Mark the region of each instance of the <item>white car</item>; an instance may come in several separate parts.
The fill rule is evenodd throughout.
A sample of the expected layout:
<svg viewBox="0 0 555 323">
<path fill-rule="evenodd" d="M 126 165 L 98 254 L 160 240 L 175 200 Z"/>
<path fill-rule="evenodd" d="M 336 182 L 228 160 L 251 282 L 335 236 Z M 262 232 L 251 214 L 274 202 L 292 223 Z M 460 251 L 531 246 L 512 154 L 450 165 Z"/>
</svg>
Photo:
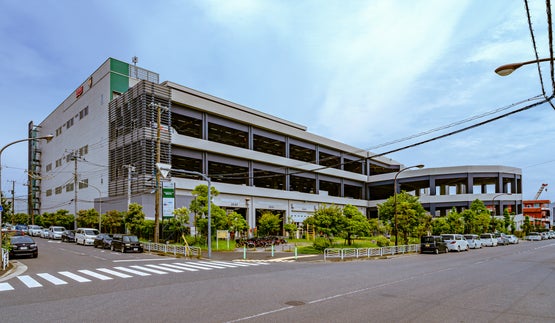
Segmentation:
<svg viewBox="0 0 555 323">
<path fill-rule="evenodd" d="M 507 237 L 510 245 L 511 244 L 518 244 L 519 242 L 518 236 L 517 238 L 516 236 L 511 234 L 512 235 L 507 235 Z"/>
<path fill-rule="evenodd" d="M 91 228 L 78 228 L 75 232 L 75 240 L 76 244 L 89 245 L 94 245 L 94 241 L 99 232 L 97 229 Z"/>
<path fill-rule="evenodd" d="M 498 241 L 494 234 L 490 233 L 484 233 L 480 235 L 480 238 L 483 246 L 490 247 L 494 247 L 498 245 Z"/>
<path fill-rule="evenodd" d="M 441 235 L 447 246 L 448 250 L 451 251 L 456 251 L 458 252 L 463 251 L 467 251 L 469 250 L 469 246 L 468 242 L 463 235 L 459 234 L 443 234 Z"/>
<path fill-rule="evenodd" d="M 47 239 L 49 238 L 49 234 L 50 230 L 47 228 L 43 228 L 41 231 L 40 236 L 41 238 L 45 238 Z"/>
<path fill-rule="evenodd" d="M 478 249 L 482 248 L 482 243 L 480 238 L 481 237 L 475 234 L 467 234 L 463 236 L 466 238 L 466 239 L 469 245 L 469 248 L 472 249 Z"/>
<path fill-rule="evenodd" d="M 57 240 L 61 240 L 62 233 L 66 230 L 65 229 L 63 226 L 50 226 L 49 229 L 49 234 L 48 238 Z"/>
<path fill-rule="evenodd" d="M 28 231 L 29 235 L 36 237 L 40 237 L 43 228 L 41 226 L 37 225 L 29 225 L 28 227 Z"/>
<path fill-rule="evenodd" d="M 542 239 L 542 237 L 540 233 L 536 232 L 530 232 L 526 238 L 526 240 L 533 241 L 541 241 Z"/>
</svg>

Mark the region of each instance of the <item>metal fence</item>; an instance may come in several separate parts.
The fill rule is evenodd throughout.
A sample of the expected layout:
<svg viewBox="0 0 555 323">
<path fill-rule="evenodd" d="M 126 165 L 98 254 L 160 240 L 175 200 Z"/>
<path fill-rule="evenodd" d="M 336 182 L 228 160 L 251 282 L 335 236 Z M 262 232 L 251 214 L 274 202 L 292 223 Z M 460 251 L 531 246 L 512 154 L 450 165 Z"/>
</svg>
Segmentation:
<svg viewBox="0 0 555 323">
<path fill-rule="evenodd" d="M 2 266 L 2 270 L 5 270 L 8 265 L 9 261 L 9 250 L 2 248 L 1 248 Z"/>
<path fill-rule="evenodd" d="M 378 248 L 328 248 L 324 250 L 324 260 L 333 259 L 339 259 L 341 260 L 353 258 L 360 258 L 381 257 L 390 255 L 410 253 L 415 253 L 419 252 L 420 244 L 411 244 L 413 245 L 390 246 Z"/>
<path fill-rule="evenodd" d="M 174 256 L 181 255 L 188 257 L 195 257 L 200 258 L 202 254 L 201 253 L 201 248 L 193 246 L 178 246 L 166 244 L 156 243 L 143 243 L 144 250 L 150 252 L 159 252 L 173 254 Z"/>
</svg>

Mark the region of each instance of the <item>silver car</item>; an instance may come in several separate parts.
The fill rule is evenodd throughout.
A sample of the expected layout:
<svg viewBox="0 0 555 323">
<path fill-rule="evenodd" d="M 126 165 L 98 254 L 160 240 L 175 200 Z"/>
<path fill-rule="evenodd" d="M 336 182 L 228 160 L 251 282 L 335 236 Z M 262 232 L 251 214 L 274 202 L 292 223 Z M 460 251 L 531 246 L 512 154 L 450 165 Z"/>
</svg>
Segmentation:
<svg viewBox="0 0 555 323">
<path fill-rule="evenodd" d="M 447 246 L 448 250 L 451 251 L 458 251 L 456 252 L 464 251 L 468 251 L 469 249 L 469 245 L 467 241 L 463 235 L 461 234 L 443 234 L 441 235 Z"/>
<path fill-rule="evenodd" d="M 464 235 L 468 243 L 470 249 L 478 249 L 482 248 L 482 242 L 479 235 L 474 234 L 466 234 L 468 235 Z"/>
</svg>

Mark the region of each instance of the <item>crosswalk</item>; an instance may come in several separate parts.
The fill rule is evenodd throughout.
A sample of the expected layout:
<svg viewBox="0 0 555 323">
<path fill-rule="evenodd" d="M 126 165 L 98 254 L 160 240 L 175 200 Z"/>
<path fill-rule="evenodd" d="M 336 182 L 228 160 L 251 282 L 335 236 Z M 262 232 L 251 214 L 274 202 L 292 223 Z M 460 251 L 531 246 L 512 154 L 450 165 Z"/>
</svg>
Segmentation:
<svg viewBox="0 0 555 323">
<path fill-rule="evenodd" d="M 95 281 L 107 281 L 115 279 L 127 279 L 135 277 L 142 277 L 156 275 L 163 275 L 175 273 L 193 272 L 219 270 L 252 266 L 262 266 L 271 264 L 267 262 L 251 262 L 235 261 L 231 262 L 221 261 L 189 261 L 187 262 L 177 262 L 121 266 L 117 266 L 110 268 L 82 269 L 74 271 L 60 271 L 54 274 L 48 273 L 39 273 L 31 275 L 18 275 L 16 282 L 6 282 L 0 283 L 0 293 L 14 290 L 18 288 L 39 288 L 50 285 L 67 285 L 71 283 L 87 283 Z"/>
</svg>

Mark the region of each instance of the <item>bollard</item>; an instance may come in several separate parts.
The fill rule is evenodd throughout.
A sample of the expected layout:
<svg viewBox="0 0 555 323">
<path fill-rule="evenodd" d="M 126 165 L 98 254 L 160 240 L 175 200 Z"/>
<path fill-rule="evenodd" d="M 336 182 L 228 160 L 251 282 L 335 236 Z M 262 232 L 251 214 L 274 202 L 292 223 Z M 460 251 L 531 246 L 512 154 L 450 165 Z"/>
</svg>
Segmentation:
<svg viewBox="0 0 555 323">
<path fill-rule="evenodd" d="M 243 251 L 243 259 L 246 259 L 246 246 L 244 246 Z"/>
<path fill-rule="evenodd" d="M 274 255 L 274 246 L 272 243 L 271 248 L 271 256 L 273 259 Z"/>
<path fill-rule="evenodd" d="M 294 255 L 296 261 L 297 259 L 297 247 L 295 247 L 294 251 Z"/>
</svg>

